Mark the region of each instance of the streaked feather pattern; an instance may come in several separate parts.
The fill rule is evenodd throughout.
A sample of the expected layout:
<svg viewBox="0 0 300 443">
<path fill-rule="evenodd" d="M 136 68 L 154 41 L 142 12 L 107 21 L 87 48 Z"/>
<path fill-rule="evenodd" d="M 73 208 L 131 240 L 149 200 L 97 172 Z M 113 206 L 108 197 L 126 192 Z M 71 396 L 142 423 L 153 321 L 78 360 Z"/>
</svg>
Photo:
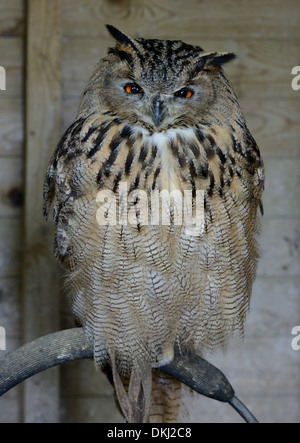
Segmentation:
<svg viewBox="0 0 300 443">
<path fill-rule="evenodd" d="M 134 81 L 148 85 L 151 92 L 158 84 L 161 91 L 179 88 L 181 76 L 192 78 L 187 62 L 195 53 L 204 66 L 209 56 L 200 49 L 179 42 L 132 40 L 130 45 L 125 38 L 97 67 L 83 96 L 76 120 L 65 133 L 50 162 L 46 176 L 44 192 L 46 216 L 53 200 L 56 227 L 55 254 L 66 270 L 66 289 L 70 297 L 74 314 L 94 345 L 95 362 L 98 367 L 111 366 L 116 389 L 124 415 L 128 421 L 164 420 L 175 421 L 180 389 L 179 383 L 155 374 L 153 397 L 157 399 L 156 406 L 150 403 L 151 381 L 151 368 L 159 367 L 172 359 L 174 346 L 200 354 L 224 345 L 232 334 L 242 334 L 258 257 L 256 240 L 258 231 L 257 214 L 263 188 L 263 165 L 257 145 L 248 130 L 233 91 L 219 66 L 214 65 L 207 69 L 217 87 L 227 94 L 207 101 L 210 107 L 197 119 L 190 113 L 176 115 L 176 106 L 169 112 L 165 125 L 158 129 L 139 116 L 139 111 L 127 117 L 126 110 L 119 103 L 120 113 L 105 98 L 105 75 L 109 65 L 120 64 L 120 71 L 130 71 Z M 120 225 L 98 226 L 97 217 L 99 190 L 111 190 L 117 195 L 120 183 L 127 184 L 128 192 L 143 190 L 149 195 L 155 190 L 204 191 L 205 224 L 203 232 L 197 236 L 188 235 L 182 226 Z M 164 412 L 160 410 L 157 386 L 164 386 L 160 395 L 172 397 Z M 133 373 L 127 392 L 123 387 L 122 378 Z M 136 203 L 132 201 L 129 205 L 134 212 Z M 169 58 L 164 62 L 163 53 L 169 53 Z M 193 61 L 190 71 L 196 69 Z M 142 391 L 145 399 L 138 398 Z"/>
</svg>

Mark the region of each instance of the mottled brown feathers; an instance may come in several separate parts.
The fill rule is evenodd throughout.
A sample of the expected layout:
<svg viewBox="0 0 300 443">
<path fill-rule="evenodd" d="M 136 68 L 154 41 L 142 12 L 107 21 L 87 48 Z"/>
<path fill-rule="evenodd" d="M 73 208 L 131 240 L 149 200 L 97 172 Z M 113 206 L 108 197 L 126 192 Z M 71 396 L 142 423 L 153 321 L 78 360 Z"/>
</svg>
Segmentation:
<svg viewBox="0 0 300 443">
<path fill-rule="evenodd" d="M 75 121 L 66 132 L 49 163 L 44 186 L 45 216 L 54 202 L 55 238 L 55 254 L 65 268 L 66 287 L 75 317 L 93 343 L 96 367 L 110 365 L 120 406 L 127 421 L 177 420 L 181 385 L 155 373 L 151 398 L 151 371 L 173 359 L 174 346 L 200 354 L 224 345 L 232 335 L 242 335 L 257 263 L 257 213 L 264 184 L 263 163 L 257 146 L 247 127 L 236 97 L 220 65 L 234 57 L 229 53 L 205 53 L 201 48 L 176 41 L 134 39 L 113 28 L 108 28 L 118 43 L 97 66 L 85 91 Z M 151 223 L 150 212 L 155 194 L 164 190 L 170 193 L 191 191 L 195 210 L 197 192 L 203 191 L 204 224 L 194 236 L 183 224 L 175 223 L 178 205 L 171 198 L 168 209 L 171 223 Z M 108 220 L 116 206 L 115 223 L 102 224 L 99 220 Z M 129 198 L 126 207 L 121 189 L 127 189 Z M 124 385 L 125 377 L 129 377 L 128 390 Z M 146 205 L 140 205 L 146 195 Z"/>
</svg>

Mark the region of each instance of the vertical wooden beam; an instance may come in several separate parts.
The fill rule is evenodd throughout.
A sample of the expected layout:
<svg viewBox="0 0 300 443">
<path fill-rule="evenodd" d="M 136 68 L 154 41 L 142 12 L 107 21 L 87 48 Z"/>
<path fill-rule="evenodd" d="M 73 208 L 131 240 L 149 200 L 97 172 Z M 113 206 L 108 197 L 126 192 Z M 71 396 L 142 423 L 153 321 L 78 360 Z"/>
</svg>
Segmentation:
<svg viewBox="0 0 300 443">
<path fill-rule="evenodd" d="M 60 274 L 59 268 L 53 257 L 53 223 L 43 220 L 42 209 L 43 203 L 42 194 L 44 177 L 48 161 L 60 137 L 61 93 L 61 21 L 60 0 L 27 0 L 26 90 L 26 167 L 25 190 L 24 239 L 23 291 L 24 309 L 24 334 L 25 342 L 29 342 L 35 338 L 60 329 L 59 316 Z M 58 423 L 59 399 L 59 368 L 55 368 L 37 375 L 25 383 L 24 390 L 24 422 L 28 423 L 47 422 Z"/>
</svg>

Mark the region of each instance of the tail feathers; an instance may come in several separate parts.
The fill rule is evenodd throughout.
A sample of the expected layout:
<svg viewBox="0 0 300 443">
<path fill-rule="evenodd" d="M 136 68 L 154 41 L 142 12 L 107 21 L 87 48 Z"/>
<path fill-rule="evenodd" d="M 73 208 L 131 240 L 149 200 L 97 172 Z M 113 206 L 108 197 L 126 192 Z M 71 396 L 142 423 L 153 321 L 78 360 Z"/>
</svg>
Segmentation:
<svg viewBox="0 0 300 443">
<path fill-rule="evenodd" d="M 178 423 L 183 413 L 182 392 L 182 383 L 175 379 L 157 370 L 153 370 L 152 377 L 152 394 L 150 411 L 149 416 L 149 423 Z"/>
<path fill-rule="evenodd" d="M 115 364 L 112 364 L 112 371 L 113 381 L 120 408 L 125 418 L 127 423 L 144 423 L 148 422 L 149 413 L 151 402 L 151 367 L 147 368 L 143 370 L 139 369 L 133 369 L 129 377 L 122 381 Z"/>
<path fill-rule="evenodd" d="M 143 369 L 133 369 L 129 377 L 122 380 L 114 363 L 112 365 L 112 375 L 114 385 L 120 408 L 125 418 L 127 423 L 174 423 L 178 422 L 183 413 L 182 392 L 182 383 L 167 375 L 149 367 Z"/>
</svg>

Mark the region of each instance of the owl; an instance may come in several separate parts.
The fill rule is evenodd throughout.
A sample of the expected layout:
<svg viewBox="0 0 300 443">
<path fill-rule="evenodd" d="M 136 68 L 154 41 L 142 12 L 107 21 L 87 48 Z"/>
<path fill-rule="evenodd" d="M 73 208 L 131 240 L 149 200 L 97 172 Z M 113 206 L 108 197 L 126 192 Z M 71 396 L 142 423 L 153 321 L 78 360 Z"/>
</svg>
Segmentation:
<svg viewBox="0 0 300 443">
<path fill-rule="evenodd" d="M 199 355 L 225 346 L 231 336 L 242 336 L 258 259 L 259 212 L 264 184 L 264 169 L 259 149 L 247 127 L 236 96 L 221 66 L 233 59 L 235 54 L 224 52 L 205 52 L 202 48 L 179 41 L 132 38 L 108 24 L 108 30 L 117 43 L 96 67 L 83 94 L 76 118 L 62 138 L 49 163 L 44 184 L 44 212 L 47 217 L 52 202 L 56 229 L 54 242 L 55 254 L 65 270 L 65 286 L 76 322 L 83 327 L 87 337 L 93 345 L 96 369 L 109 370 L 121 409 L 127 422 L 177 422 L 180 411 L 182 387 L 178 381 L 161 373 L 158 368 L 173 360 L 175 346 L 182 353 L 191 352 Z"/>
</svg>

